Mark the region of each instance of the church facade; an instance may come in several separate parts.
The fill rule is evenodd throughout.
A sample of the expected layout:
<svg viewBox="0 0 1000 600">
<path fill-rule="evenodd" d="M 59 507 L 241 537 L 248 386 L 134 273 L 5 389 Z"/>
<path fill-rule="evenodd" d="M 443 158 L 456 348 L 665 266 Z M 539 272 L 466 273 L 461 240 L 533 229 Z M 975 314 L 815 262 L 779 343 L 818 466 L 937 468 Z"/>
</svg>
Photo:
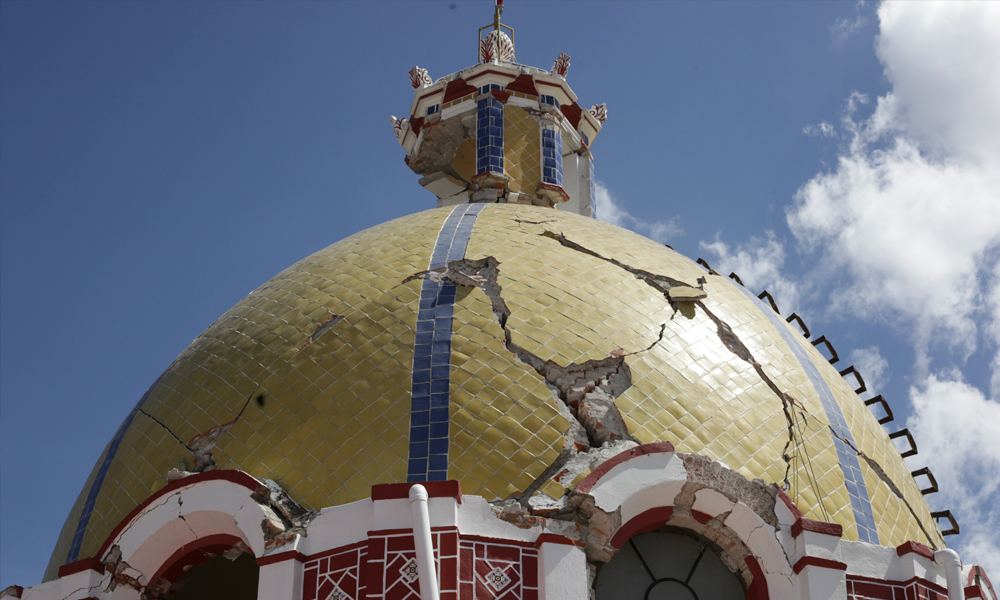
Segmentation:
<svg viewBox="0 0 1000 600">
<path fill-rule="evenodd" d="M 863 400 L 863 374 L 842 365 L 830 340 L 812 334 L 798 315 L 782 315 L 771 297 L 639 235 L 593 219 L 593 145 L 608 116 L 606 105 L 582 106 L 567 82 L 571 57 L 560 54 L 549 71 L 517 63 L 512 31 L 500 23 L 501 0 L 492 23 L 480 30 L 478 64 L 436 80 L 418 66 L 409 72 L 414 98 L 406 118 L 391 117 L 393 131 L 421 185 L 436 196 L 438 208 L 397 219 L 339 241 L 277 274 L 206 329 L 149 388 L 109 442 L 63 527 L 43 583 L 0 593 L 29 600 L 240 598 L 306 600 L 588 600 L 684 598 L 927 600 L 998 599 L 983 569 L 946 547 L 945 537 L 960 529 L 949 512 L 933 512 L 924 497 L 937 489 L 929 469 L 911 470 L 903 459 L 918 452 L 910 432 L 893 426 L 890 408 L 881 397 Z"/>
</svg>

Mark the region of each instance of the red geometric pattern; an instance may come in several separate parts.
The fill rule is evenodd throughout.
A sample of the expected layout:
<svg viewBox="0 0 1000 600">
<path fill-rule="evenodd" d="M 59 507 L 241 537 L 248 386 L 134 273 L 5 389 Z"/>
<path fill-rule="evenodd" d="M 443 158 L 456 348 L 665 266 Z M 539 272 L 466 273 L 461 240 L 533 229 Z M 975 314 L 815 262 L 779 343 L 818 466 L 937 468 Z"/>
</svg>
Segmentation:
<svg viewBox="0 0 1000 600">
<path fill-rule="evenodd" d="M 412 530 L 372 532 L 368 541 L 367 572 L 367 600 L 419 600 L 419 580 L 412 579 L 413 563 L 416 557 Z M 432 533 L 436 566 L 440 575 L 441 600 L 458 600 L 457 572 L 458 568 L 458 531 L 453 528 L 436 528 Z"/>
<path fill-rule="evenodd" d="M 303 600 L 363 600 L 365 591 L 361 581 L 361 567 L 366 561 L 367 548 L 365 542 L 344 548 L 337 549 L 328 554 L 321 555 L 317 558 L 312 558 L 304 564 L 303 583 Z"/>
<path fill-rule="evenodd" d="M 914 578 L 906 582 L 891 582 L 853 576 L 849 576 L 847 580 L 847 595 L 849 600 L 947 600 L 947 591 L 942 587 L 920 578 Z"/>
<path fill-rule="evenodd" d="M 507 543 L 498 540 L 470 539 L 462 538 L 460 556 L 461 567 L 459 577 L 461 600 L 538 600 L 538 564 L 537 551 L 534 547 Z"/>
</svg>

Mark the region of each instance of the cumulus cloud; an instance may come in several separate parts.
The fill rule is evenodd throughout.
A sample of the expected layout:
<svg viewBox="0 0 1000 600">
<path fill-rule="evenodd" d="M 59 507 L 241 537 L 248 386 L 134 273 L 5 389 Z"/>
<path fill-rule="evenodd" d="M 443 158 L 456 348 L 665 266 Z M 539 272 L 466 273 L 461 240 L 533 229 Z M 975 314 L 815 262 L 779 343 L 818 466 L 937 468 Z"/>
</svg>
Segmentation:
<svg viewBox="0 0 1000 600">
<path fill-rule="evenodd" d="M 1000 3 L 884 2 L 877 8 L 880 30 L 875 47 L 892 90 L 871 103 L 867 95 L 854 91 L 847 99 L 840 126 L 846 137 L 834 169 L 816 175 L 798 190 L 786 219 L 801 249 L 811 254 L 830 283 L 831 309 L 842 314 L 895 324 L 910 333 L 916 354 L 916 380 L 920 382 L 909 390 L 913 414 L 907 421 L 921 450 L 912 467 L 930 466 L 942 491 L 928 498 L 933 507 L 951 509 L 964 527 L 956 543 L 966 562 L 981 563 L 988 571 L 1000 572 L 1000 514 L 996 500 L 1000 487 L 1000 447 L 995 443 L 1000 422 L 1000 213 L 1000 77 Z M 958 370 L 931 365 L 944 354 L 944 364 L 960 364 L 985 347 L 994 354 L 990 396 L 966 381 Z M 851 353 L 855 364 L 876 389 L 887 381 L 888 369 L 876 347 Z"/>
<path fill-rule="evenodd" d="M 1000 514 L 991 511 L 1000 488 L 1000 446 L 996 442 L 1000 417 L 1000 402 L 987 398 L 981 391 L 965 382 L 956 370 L 928 377 L 921 385 L 911 388 L 910 397 L 915 413 L 906 423 L 919 442 L 920 454 L 910 460 L 926 459 L 939 485 L 940 492 L 928 498 L 935 507 L 950 509 L 967 532 L 963 535 L 958 549 L 965 562 L 980 564 L 990 573 L 1000 573 L 1000 540 L 995 535 L 1000 529 Z"/>
<path fill-rule="evenodd" d="M 799 306 L 800 292 L 798 284 L 786 278 L 782 273 L 786 256 L 784 246 L 776 237 L 773 231 L 768 230 L 763 238 L 753 237 L 746 243 L 732 248 L 717 236 L 711 243 L 701 242 L 699 246 L 716 257 L 710 261 L 716 270 L 724 275 L 735 272 L 749 289 L 756 291 L 767 289 L 785 315 L 790 314 Z"/>
<path fill-rule="evenodd" d="M 1000 245 L 1000 78 L 995 77 L 1000 68 L 1000 4 L 883 3 L 878 10 L 881 29 L 876 48 L 893 91 L 879 98 L 867 120 L 857 116 L 868 97 L 856 92 L 848 98 L 842 123 L 850 138 L 833 171 L 816 175 L 799 190 L 787 215 L 789 226 L 803 248 L 817 252 L 826 267 L 847 273 L 852 283 L 832 296 L 834 308 L 866 318 L 881 318 L 911 327 L 921 373 L 928 373 L 930 344 L 940 342 L 965 358 L 977 348 L 977 319 L 982 321 L 986 286 L 995 265 L 984 263 Z"/>
<path fill-rule="evenodd" d="M 667 243 L 670 239 L 683 236 L 684 232 L 679 225 L 679 217 L 674 217 L 666 221 L 645 221 L 636 218 L 626 211 L 608 188 L 601 182 L 595 182 L 595 205 L 597 218 L 606 222 L 635 231 L 644 235 L 660 243 Z"/>
</svg>

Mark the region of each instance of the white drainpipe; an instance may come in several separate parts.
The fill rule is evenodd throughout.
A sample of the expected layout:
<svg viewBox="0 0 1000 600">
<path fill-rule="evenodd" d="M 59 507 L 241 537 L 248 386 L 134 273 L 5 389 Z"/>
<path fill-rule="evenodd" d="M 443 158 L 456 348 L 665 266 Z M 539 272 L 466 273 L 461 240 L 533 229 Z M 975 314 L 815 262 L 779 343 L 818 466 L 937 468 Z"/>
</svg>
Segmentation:
<svg viewBox="0 0 1000 600">
<path fill-rule="evenodd" d="M 934 557 L 935 564 L 944 567 L 946 576 L 948 595 L 949 600 L 964 600 L 964 587 L 962 583 L 961 570 L 962 567 L 960 558 L 956 551 L 949 549 L 943 549 L 935 552 Z"/>
<path fill-rule="evenodd" d="M 439 589 L 437 572 L 435 567 L 428 506 L 428 493 L 424 486 L 416 484 L 409 489 L 409 498 L 413 522 L 413 529 L 421 600 L 439 600 Z"/>
</svg>

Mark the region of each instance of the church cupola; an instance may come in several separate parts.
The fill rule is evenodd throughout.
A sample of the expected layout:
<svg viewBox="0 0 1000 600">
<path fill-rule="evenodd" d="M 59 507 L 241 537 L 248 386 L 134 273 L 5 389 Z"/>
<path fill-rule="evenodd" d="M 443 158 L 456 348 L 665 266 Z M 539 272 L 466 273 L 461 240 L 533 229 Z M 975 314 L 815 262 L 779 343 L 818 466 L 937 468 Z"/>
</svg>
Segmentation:
<svg viewBox="0 0 1000 600">
<path fill-rule="evenodd" d="M 608 114 L 603 104 L 583 110 L 566 80 L 571 58 L 561 52 L 549 71 L 520 64 L 516 61 L 513 29 L 500 23 L 503 1 L 498 0 L 493 23 L 479 29 L 478 64 L 433 82 L 426 70 L 415 66 L 409 71 L 411 86 L 417 91 L 407 119 L 391 118 L 395 134 L 407 154 L 406 163 L 421 177 L 420 184 L 437 196 L 439 207 L 465 203 L 513 203 L 552 207 L 593 217 L 593 159 L 590 149 Z"/>
</svg>

